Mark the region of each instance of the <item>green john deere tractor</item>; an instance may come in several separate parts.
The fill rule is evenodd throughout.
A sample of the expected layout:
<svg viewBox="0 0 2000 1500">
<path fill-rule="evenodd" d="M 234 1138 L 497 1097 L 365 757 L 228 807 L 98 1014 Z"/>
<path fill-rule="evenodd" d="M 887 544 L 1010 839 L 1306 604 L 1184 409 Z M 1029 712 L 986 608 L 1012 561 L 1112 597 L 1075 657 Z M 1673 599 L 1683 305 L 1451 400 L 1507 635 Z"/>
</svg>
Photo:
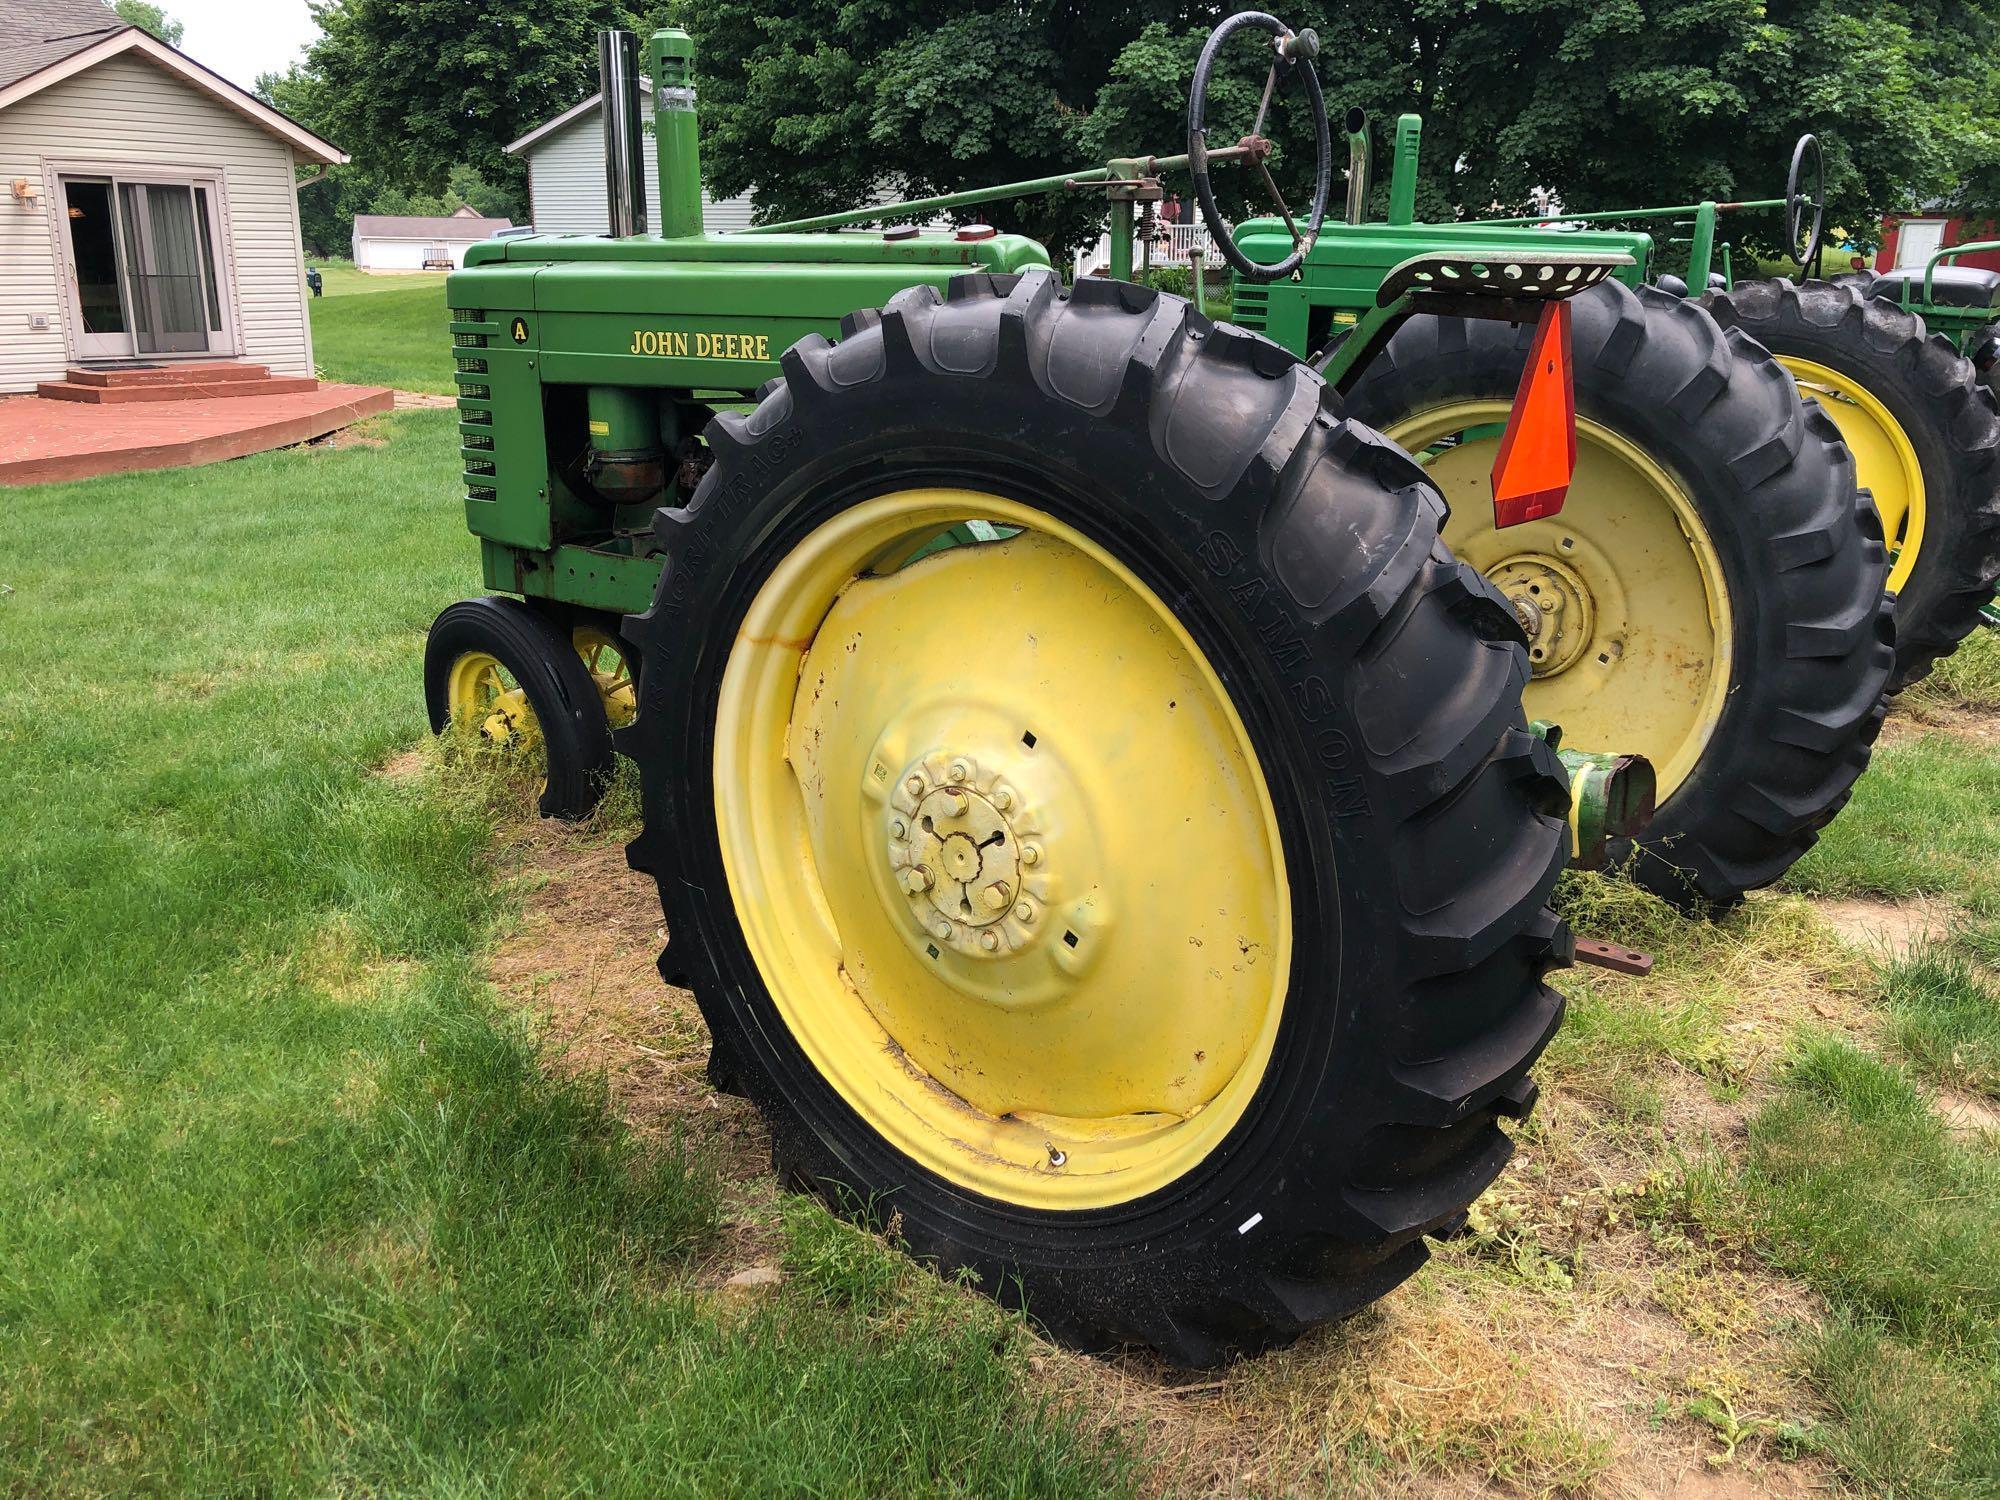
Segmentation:
<svg viewBox="0 0 2000 1500">
<path fill-rule="evenodd" d="M 1505 592 L 1529 639 L 1532 678 L 1524 698 L 1531 716 L 1559 721 L 1576 740 L 1643 752 L 1658 771 L 1659 809 L 1629 863 L 1634 877 L 1677 902 L 1722 905 L 1781 876 L 1845 802 L 1878 732 L 1889 660 L 1882 546 L 1877 514 L 1856 488 L 1854 459 L 1819 406 L 1804 406 L 1780 364 L 1698 304 L 1651 285 L 1656 247 L 1642 231 L 1555 232 L 1529 223 L 1424 224 L 1413 221 L 1422 121 L 1410 114 L 1396 122 L 1387 223 L 1360 223 L 1370 171 L 1366 124 L 1350 115 L 1349 223 L 1326 227 L 1294 270 L 1272 282 L 1263 273 L 1297 253 L 1292 227 L 1281 216 L 1247 222 L 1221 247 L 1238 275 L 1233 317 L 1314 360 L 1346 398 L 1345 410 L 1417 455 L 1452 507 L 1445 541 Z M 1567 300 L 1575 401 L 1575 478 L 1560 514 L 1504 526 L 1486 495 L 1505 440 L 1504 422 L 1539 332 L 1523 310 L 1510 322 L 1473 307 L 1406 316 L 1396 303 L 1402 261 L 1445 246 L 1469 246 L 1501 287 L 1540 287 L 1594 248 L 1624 258 L 1612 277 Z"/>
<path fill-rule="evenodd" d="M 1133 213 L 1184 169 L 1215 224 L 1214 169 L 1263 171 L 1273 151 L 1260 128 L 1211 149 L 1206 80 L 1221 47 L 1257 38 L 1275 88 L 1299 89 L 1316 123 L 1315 191 L 1282 252 L 1242 273 L 1277 296 L 1350 233 L 1321 223 L 1334 165 L 1310 36 L 1252 12 L 1217 27 L 1191 92 L 1189 152 L 719 237 L 701 232 L 692 43 L 672 29 L 651 38 L 662 225 L 646 233 L 632 39 L 601 42 L 613 233 L 488 241 L 449 282 L 469 521 L 494 597 L 450 606 L 434 625 L 424 668 L 433 721 L 533 758 L 549 814 L 587 813 L 618 748 L 639 765 L 645 826 L 629 856 L 657 881 L 670 936 L 662 976 L 692 991 L 711 1030 L 710 1078 L 762 1110 L 780 1173 L 855 1215 L 894 1220 L 912 1252 L 966 1272 L 1081 1347 L 1136 1341 L 1192 1365 L 1267 1346 L 1376 1298 L 1412 1272 L 1502 1167 L 1563 1003 L 1545 975 L 1571 957 L 1635 967 L 1640 955 L 1572 938 L 1546 905 L 1559 871 L 1639 835 L 1654 798 L 1649 765 L 1615 737 L 1581 753 L 1522 710 L 1535 665 L 1570 642 L 1449 546 L 1452 435 L 1424 441 L 1425 463 L 1354 417 L 1331 381 L 1290 348 L 1129 280 Z M 1781 683 L 1772 754 L 1858 771 L 1887 663 L 1878 604 L 1884 555 L 1865 533 L 1843 450 L 1759 353 L 1680 301 L 1664 358 L 1648 294 L 1609 290 L 1634 259 L 1625 240 L 1578 241 L 1543 271 L 1522 231 L 1426 240 L 1387 263 L 1347 348 L 1393 354 L 1411 326 L 1461 324 L 1513 347 L 1519 323 L 1548 358 L 1455 440 L 1503 433 L 1493 487 L 1459 503 L 1542 526 L 1588 490 L 1569 408 L 1567 306 L 1610 295 L 1609 334 L 1575 344 L 1601 365 L 1610 347 L 1670 414 L 1620 448 L 1671 473 L 1644 445 L 1706 415 L 1726 437 L 1727 492 L 1810 510 L 1817 534 L 1772 537 L 1761 567 L 1849 581 L 1844 606 L 1717 591 L 1700 604 L 1729 686 L 1646 683 L 1699 701 L 1757 695 L 1771 632 L 1815 667 Z M 1065 287 L 1036 243 L 986 228 L 817 231 L 918 218 L 1075 183 L 1108 197 L 1117 275 Z M 1789 848 L 1826 805 L 1769 804 L 1719 791 Z M 1679 521 L 1627 538 L 1663 569 L 1696 548 Z M 1626 600 L 1624 651 L 1651 652 L 1639 605 Z M 1575 427 L 1600 420 L 1579 369 Z"/>
<path fill-rule="evenodd" d="M 2000 410 L 1990 385 L 2000 349 L 2000 273 L 1952 264 L 1960 256 L 2000 245 L 1973 242 L 1936 251 L 1922 268 L 1824 275 L 1825 161 L 1819 141 L 1808 133 L 1793 148 L 1783 198 L 1565 214 L 1556 219 L 1493 221 L 1558 229 L 1584 224 L 1667 224 L 1672 244 L 1686 247 L 1685 275 L 1658 274 L 1650 278 L 1667 289 L 1698 297 L 1723 327 L 1741 330 L 1773 353 L 1838 427 L 1880 515 L 1892 556 L 1888 587 L 1896 594 L 1894 689 L 1921 677 L 1977 625 L 2000 577 Z M 1719 236 L 1726 215 L 1781 209 L 1784 241 L 1799 270 L 1797 279 L 1737 279 L 1731 244 Z"/>
</svg>

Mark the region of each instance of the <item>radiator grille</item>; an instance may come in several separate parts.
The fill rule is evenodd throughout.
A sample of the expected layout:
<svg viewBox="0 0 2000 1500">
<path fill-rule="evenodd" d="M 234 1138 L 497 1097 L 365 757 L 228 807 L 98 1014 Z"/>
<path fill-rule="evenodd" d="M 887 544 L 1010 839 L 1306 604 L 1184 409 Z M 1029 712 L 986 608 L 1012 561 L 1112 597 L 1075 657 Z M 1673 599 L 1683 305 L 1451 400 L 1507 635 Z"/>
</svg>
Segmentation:
<svg viewBox="0 0 2000 1500">
<path fill-rule="evenodd" d="M 1265 329 L 1268 319 L 1268 288 L 1252 283 L 1240 283 L 1235 287 L 1231 321 L 1248 330 L 1261 331 Z"/>
</svg>

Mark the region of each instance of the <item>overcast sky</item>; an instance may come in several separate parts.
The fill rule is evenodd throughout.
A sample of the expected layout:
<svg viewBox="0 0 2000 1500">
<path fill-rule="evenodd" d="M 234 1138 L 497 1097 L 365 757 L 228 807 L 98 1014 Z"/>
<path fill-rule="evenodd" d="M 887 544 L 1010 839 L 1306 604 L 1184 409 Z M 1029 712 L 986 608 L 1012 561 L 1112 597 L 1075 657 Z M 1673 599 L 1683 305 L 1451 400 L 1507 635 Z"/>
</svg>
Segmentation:
<svg viewBox="0 0 2000 1500">
<path fill-rule="evenodd" d="M 282 72 L 318 33 L 304 0 L 164 0 L 163 8 L 186 27 L 180 48 L 199 62 L 248 89 L 262 71 Z"/>
</svg>

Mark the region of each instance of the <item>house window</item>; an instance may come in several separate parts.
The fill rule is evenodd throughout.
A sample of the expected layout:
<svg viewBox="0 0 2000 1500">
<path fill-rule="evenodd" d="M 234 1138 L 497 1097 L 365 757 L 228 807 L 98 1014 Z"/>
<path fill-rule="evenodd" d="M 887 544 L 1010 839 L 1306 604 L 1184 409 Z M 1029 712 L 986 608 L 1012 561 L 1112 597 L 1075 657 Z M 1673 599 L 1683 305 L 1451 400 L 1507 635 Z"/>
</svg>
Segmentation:
<svg viewBox="0 0 2000 1500">
<path fill-rule="evenodd" d="M 1912 219 L 1902 221 L 1898 227 L 1896 268 L 1913 268 L 1921 270 L 1932 256 L 1941 248 L 1948 220 L 1940 219 Z"/>
</svg>

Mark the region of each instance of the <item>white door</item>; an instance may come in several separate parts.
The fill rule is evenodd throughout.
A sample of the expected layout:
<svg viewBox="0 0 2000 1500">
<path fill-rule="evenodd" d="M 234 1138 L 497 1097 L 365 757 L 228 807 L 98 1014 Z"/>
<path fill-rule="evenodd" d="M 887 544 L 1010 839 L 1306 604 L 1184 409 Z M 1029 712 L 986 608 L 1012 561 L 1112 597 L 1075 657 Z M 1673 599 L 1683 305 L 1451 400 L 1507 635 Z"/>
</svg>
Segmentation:
<svg viewBox="0 0 2000 1500">
<path fill-rule="evenodd" d="M 62 215 L 69 266 L 67 293 L 75 356 L 86 359 L 129 357 L 136 349 L 125 305 L 123 254 L 115 207 L 115 188 L 109 179 L 63 178 L 58 212 Z"/>
<path fill-rule="evenodd" d="M 231 343 L 223 313 L 224 269 L 217 254 L 220 237 L 217 189 L 212 179 L 61 178 L 75 354 L 81 359 L 111 359 L 145 355 L 231 352 Z"/>
<path fill-rule="evenodd" d="M 1922 269 L 1928 261 L 1942 246 L 1947 221 L 1940 219 L 1904 220 L 1898 227 L 1896 267 Z"/>
</svg>

